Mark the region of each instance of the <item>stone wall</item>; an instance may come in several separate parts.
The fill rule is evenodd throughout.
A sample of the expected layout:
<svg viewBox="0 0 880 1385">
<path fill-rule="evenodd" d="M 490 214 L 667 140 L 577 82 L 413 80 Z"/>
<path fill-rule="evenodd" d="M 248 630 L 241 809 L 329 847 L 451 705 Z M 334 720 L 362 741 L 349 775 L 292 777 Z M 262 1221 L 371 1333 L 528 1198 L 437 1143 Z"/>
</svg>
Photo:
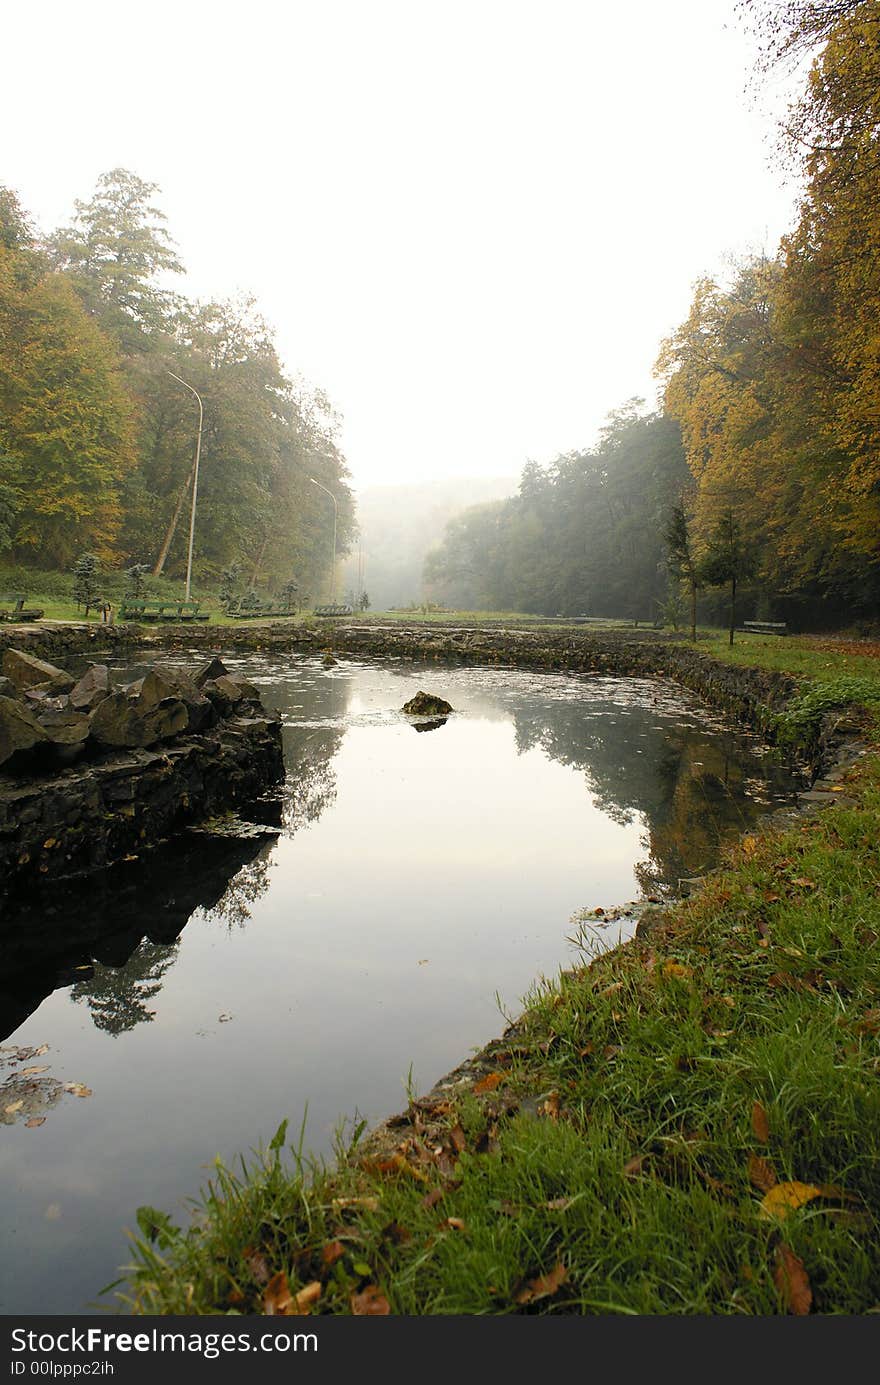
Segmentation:
<svg viewBox="0 0 880 1385">
<path fill-rule="evenodd" d="M 256 690 L 246 680 L 229 675 L 216 659 L 192 679 L 180 670 L 161 665 L 133 683 L 118 685 L 104 666 L 95 665 L 77 682 L 63 671 L 11 648 L 4 652 L 0 723 L 0 887 L 14 890 L 35 879 L 50 880 L 86 873 L 135 855 L 184 826 L 251 800 L 284 775 L 280 721 L 266 715 Z"/>
</svg>

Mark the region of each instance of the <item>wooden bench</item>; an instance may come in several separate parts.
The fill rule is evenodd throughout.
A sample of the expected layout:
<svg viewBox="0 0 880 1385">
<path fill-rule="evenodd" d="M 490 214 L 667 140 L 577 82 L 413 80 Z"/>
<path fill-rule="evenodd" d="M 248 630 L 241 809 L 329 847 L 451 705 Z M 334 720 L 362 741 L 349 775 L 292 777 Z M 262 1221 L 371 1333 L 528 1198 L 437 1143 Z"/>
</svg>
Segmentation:
<svg viewBox="0 0 880 1385">
<path fill-rule="evenodd" d="M 322 617 L 345 616 L 353 615 L 353 610 L 351 606 L 346 604 L 330 604 L 315 607 L 313 615 Z"/>
<path fill-rule="evenodd" d="M 209 612 L 201 612 L 199 601 L 164 601 L 140 599 L 125 599 L 119 608 L 119 620 L 146 621 L 144 622 L 165 621 L 210 620 Z"/>
<path fill-rule="evenodd" d="M 290 617 L 295 615 L 296 611 L 288 605 L 265 603 L 244 606 L 240 600 L 230 604 L 227 608 L 227 614 L 234 619 Z"/>
<path fill-rule="evenodd" d="M 784 636 L 788 633 L 786 622 L 763 621 L 757 620 L 744 620 L 741 628 L 744 633 L 754 633 Z"/>
<path fill-rule="evenodd" d="M 25 607 L 26 595 L 19 593 L 7 593 L 0 595 L 0 621 L 9 622 L 28 622 L 36 620 L 42 617 L 44 613 L 43 609 Z"/>
</svg>

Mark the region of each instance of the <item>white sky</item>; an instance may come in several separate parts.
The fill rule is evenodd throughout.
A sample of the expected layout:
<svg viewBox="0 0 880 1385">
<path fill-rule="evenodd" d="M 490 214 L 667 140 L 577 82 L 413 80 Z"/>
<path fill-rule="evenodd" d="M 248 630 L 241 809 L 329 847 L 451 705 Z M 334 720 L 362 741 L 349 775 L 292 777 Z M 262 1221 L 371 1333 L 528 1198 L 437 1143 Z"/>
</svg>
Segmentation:
<svg viewBox="0 0 880 1385">
<path fill-rule="evenodd" d="M 74 197 L 89 197 L 98 175 L 119 164 L 160 185 L 170 228 L 189 271 L 185 291 L 205 298 L 255 292 L 287 367 L 324 388 L 345 418 L 343 441 L 356 487 L 453 475 L 518 473 L 524 461 L 591 444 L 606 413 L 635 393 L 655 397 L 651 369 L 660 339 L 686 315 L 695 278 L 722 269 L 726 255 L 774 245 L 791 220 L 793 195 L 768 162 L 769 117 L 751 108 L 743 93 L 755 55 L 734 20 L 734 0 L 443 0 L 252 0 L 247 4 L 154 0 L 147 5 L 51 2 L 4 7 L 0 181 L 13 187 L 44 230 L 70 219 Z"/>
</svg>

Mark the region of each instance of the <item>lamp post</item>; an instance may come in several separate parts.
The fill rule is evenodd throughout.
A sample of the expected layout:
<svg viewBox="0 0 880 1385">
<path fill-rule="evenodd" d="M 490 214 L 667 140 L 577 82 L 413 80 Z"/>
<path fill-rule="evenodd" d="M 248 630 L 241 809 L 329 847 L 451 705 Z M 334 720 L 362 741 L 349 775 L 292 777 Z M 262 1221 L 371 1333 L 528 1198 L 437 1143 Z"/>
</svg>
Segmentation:
<svg viewBox="0 0 880 1385">
<path fill-rule="evenodd" d="M 194 536 L 200 452 L 203 418 L 203 409 L 201 397 L 195 389 L 185 381 L 171 371 L 166 371 L 170 376 L 190 391 L 197 399 L 199 410 L 199 420 L 193 469 L 193 485 L 189 537 L 185 592 L 185 600 L 190 600 L 191 576 Z"/>
<path fill-rule="evenodd" d="M 336 499 L 332 492 L 314 478 L 309 476 L 309 480 L 330 497 L 334 506 L 333 541 L 331 564 L 331 604 L 335 605 L 336 591 L 336 540 L 338 507 Z"/>
</svg>

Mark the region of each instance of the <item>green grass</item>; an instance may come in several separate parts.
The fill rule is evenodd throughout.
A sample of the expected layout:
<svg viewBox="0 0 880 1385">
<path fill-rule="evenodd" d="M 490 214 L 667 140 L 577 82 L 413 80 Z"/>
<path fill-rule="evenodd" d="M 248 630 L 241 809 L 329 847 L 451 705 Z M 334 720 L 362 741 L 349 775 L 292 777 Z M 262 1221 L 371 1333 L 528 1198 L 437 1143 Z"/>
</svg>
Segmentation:
<svg viewBox="0 0 880 1385">
<path fill-rule="evenodd" d="M 308 1165 L 296 1151 L 285 1161 L 280 1144 L 233 1173 L 219 1167 L 191 1225 L 178 1230 L 167 1222 L 137 1240 L 126 1300 L 139 1313 L 262 1313 L 267 1279 L 283 1271 L 292 1293 L 316 1281 L 322 1286 L 314 1312 L 349 1313 L 353 1296 L 374 1285 L 395 1314 L 619 1313 L 764 1315 L 787 1311 L 782 1257 L 797 1256 L 810 1282 L 813 1310 L 831 1315 L 880 1311 L 880 763 L 870 756 L 853 774 L 854 807 L 839 805 L 786 834 L 747 839 L 699 897 L 678 906 L 660 931 L 535 989 L 517 1031 L 491 1059 L 499 1084 L 484 1096 L 465 1089 L 449 1109 L 410 1107 L 414 1123 L 392 1131 L 379 1155 L 354 1143 L 333 1169 Z M 766 1214 L 755 1178 L 757 1156 L 780 1183 L 806 1184 L 824 1191 L 780 1219 Z M 757 1102 L 770 1132 L 754 1124 Z"/>
</svg>

